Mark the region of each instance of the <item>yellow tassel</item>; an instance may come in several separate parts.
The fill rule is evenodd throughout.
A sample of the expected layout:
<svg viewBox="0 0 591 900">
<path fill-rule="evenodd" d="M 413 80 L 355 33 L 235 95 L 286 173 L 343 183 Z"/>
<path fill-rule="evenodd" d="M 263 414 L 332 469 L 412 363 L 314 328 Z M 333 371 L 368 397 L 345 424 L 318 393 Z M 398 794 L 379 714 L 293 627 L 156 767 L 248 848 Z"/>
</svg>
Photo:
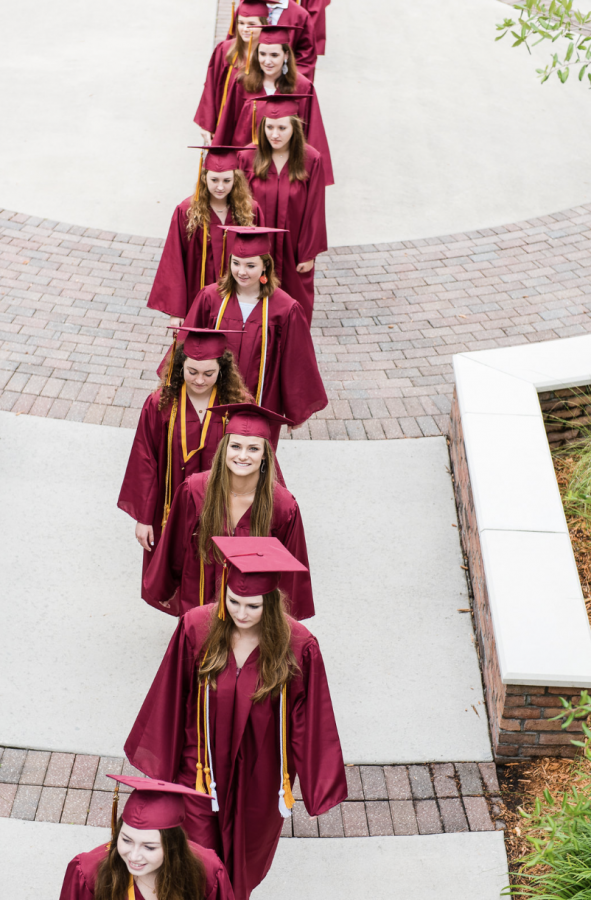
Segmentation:
<svg viewBox="0 0 591 900">
<path fill-rule="evenodd" d="M 233 36 L 234 31 L 235 11 L 235 4 L 234 0 L 232 0 L 231 13 L 231 19 L 229 31 L 229 36 Z"/>
<path fill-rule="evenodd" d="M 173 341 L 170 353 L 171 353 L 168 368 L 166 380 L 166 387 L 170 386 L 171 380 L 174 364 L 174 359 L 177 347 L 177 332 L 174 332 Z"/>
<path fill-rule="evenodd" d="M 245 70 L 245 75 L 249 75 L 250 70 L 250 66 L 252 46 L 252 31 L 249 36 L 249 40 L 247 54 L 247 58 Z"/>
<path fill-rule="evenodd" d="M 256 125 L 256 112 L 257 108 L 256 105 L 256 101 L 253 101 L 252 125 L 252 143 L 258 144 L 258 141 Z"/>
<path fill-rule="evenodd" d="M 197 772 L 195 790 L 204 793 L 203 772 L 203 767 L 201 761 L 201 738 L 200 728 L 201 724 L 200 713 L 200 705 L 202 685 L 199 678 L 198 686 L 197 709 L 197 765 L 196 763 Z"/>
<path fill-rule="evenodd" d="M 113 841 L 115 837 L 115 833 L 117 822 L 119 788 L 120 786 L 118 781 L 115 786 L 113 797 L 112 807 L 111 824 L 111 840 Z"/>
<path fill-rule="evenodd" d="M 203 767 L 200 761 L 197 764 L 197 776 L 196 781 L 195 790 L 205 794 L 205 790 L 203 776 Z"/>
<path fill-rule="evenodd" d="M 295 803 L 291 788 L 289 773 L 284 773 L 283 783 L 284 795 L 283 799 L 287 808 L 292 809 Z"/>
<path fill-rule="evenodd" d="M 222 570 L 222 575 L 220 593 L 220 598 L 218 614 L 218 618 L 225 621 L 226 617 L 225 600 L 226 587 L 227 577 L 227 565 L 225 561 Z"/>
<path fill-rule="evenodd" d="M 200 606 L 203 606 L 204 602 L 204 564 L 203 559 L 200 559 L 200 577 L 199 594 Z"/>
<path fill-rule="evenodd" d="M 229 68 L 224 87 L 224 89 L 217 121 L 216 128 L 219 124 L 221 119 L 222 113 L 226 103 L 228 90 L 231 73 L 236 63 L 238 56 L 238 51 L 236 51 L 233 58 Z"/>
<path fill-rule="evenodd" d="M 203 164 L 203 156 L 204 150 L 201 151 L 200 159 L 198 175 L 196 191 L 195 196 L 195 200 L 198 201 L 199 200 L 200 192 L 201 177 Z"/>
<path fill-rule="evenodd" d="M 202 254 L 201 269 L 200 284 L 200 288 L 203 289 L 205 285 L 205 274 L 206 268 L 207 248 L 208 230 L 207 225 L 204 221 L 203 226 L 203 243 Z"/>
<path fill-rule="evenodd" d="M 223 241 L 222 249 L 221 262 L 219 277 L 223 277 L 224 273 L 224 268 L 226 248 L 227 236 L 227 232 L 228 231 L 224 230 Z"/>
<path fill-rule="evenodd" d="M 167 442 L 167 462 L 165 482 L 165 492 L 163 516 L 161 526 L 164 532 L 170 511 L 173 497 L 172 476 L 172 447 L 174 430 L 178 407 L 178 398 L 175 398 L 172 406 L 168 429 Z"/>
<path fill-rule="evenodd" d="M 205 771 L 205 779 L 207 791 L 208 794 L 211 795 L 211 780 L 210 771 L 211 771 L 209 767 L 206 767 L 204 771 Z"/>
</svg>

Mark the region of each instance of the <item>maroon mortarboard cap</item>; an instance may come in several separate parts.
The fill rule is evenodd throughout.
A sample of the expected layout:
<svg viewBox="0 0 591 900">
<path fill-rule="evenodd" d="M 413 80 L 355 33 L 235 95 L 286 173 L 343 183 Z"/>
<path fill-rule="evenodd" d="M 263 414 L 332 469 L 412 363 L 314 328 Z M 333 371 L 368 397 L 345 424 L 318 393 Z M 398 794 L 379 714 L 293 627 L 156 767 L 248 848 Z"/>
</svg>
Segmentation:
<svg viewBox="0 0 591 900">
<path fill-rule="evenodd" d="M 266 3 L 261 0 L 241 0 L 241 1 L 236 10 L 236 16 L 266 18 L 269 14 L 269 10 Z"/>
<path fill-rule="evenodd" d="M 239 403 L 222 405 L 210 408 L 212 413 L 228 418 L 225 427 L 225 434 L 235 434 L 243 436 L 264 438 L 270 441 L 273 424 L 292 425 L 293 421 L 283 416 L 252 403 Z"/>
<path fill-rule="evenodd" d="M 221 552 L 228 567 L 227 583 L 233 593 L 241 597 L 250 597 L 269 593 L 277 587 L 282 573 L 287 572 L 308 572 L 307 568 L 295 558 L 276 537 L 213 537 L 212 540 Z"/>
<path fill-rule="evenodd" d="M 291 44 L 299 31 L 304 26 L 284 25 L 269 25 L 261 26 L 261 33 L 259 37 L 259 44 L 271 45 L 278 44 Z"/>
<path fill-rule="evenodd" d="M 290 116 L 298 115 L 299 111 L 299 101 L 303 99 L 308 99 L 311 95 L 303 94 L 282 94 L 276 93 L 264 98 L 257 98 L 257 108 L 261 109 L 263 117 L 274 119 Z"/>
<path fill-rule="evenodd" d="M 199 149 L 208 153 L 203 160 L 202 166 L 205 170 L 218 173 L 239 169 L 238 156 L 238 152 L 244 148 L 225 145 L 215 146 L 210 146 L 202 145 L 200 146 L 192 145 L 187 149 Z"/>
<path fill-rule="evenodd" d="M 108 775 L 109 778 L 133 788 L 121 816 L 124 822 L 131 827 L 143 830 L 157 830 L 173 828 L 181 825 L 185 818 L 184 795 L 199 796 L 208 796 L 183 785 L 136 776 L 128 776 Z"/>
<path fill-rule="evenodd" d="M 241 258 L 247 258 L 255 256 L 260 256 L 270 253 L 270 240 L 269 235 L 273 233 L 287 231 L 285 229 L 257 226 L 217 226 L 224 228 L 225 231 L 235 233 L 236 237 L 232 250 L 232 255 Z"/>
<path fill-rule="evenodd" d="M 183 350 L 186 356 L 193 360 L 199 361 L 217 359 L 223 355 L 227 345 L 227 334 L 242 332 L 196 328 L 172 326 L 166 328 L 173 328 L 178 332 L 180 329 L 179 340 L 184 340 Z"/>
</svg>

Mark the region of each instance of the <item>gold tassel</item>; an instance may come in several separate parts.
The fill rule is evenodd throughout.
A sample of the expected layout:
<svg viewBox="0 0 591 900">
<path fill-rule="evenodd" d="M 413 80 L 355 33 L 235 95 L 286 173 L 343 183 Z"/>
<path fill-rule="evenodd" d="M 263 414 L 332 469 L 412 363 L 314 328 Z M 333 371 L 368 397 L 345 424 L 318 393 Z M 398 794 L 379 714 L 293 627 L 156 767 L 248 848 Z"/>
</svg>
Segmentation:
<svg viewBox="0 0 591 900">
<path fill-rule="evenodd" d="M 219 277 L 223 277 L 224 273 L 225 255 L 226 250 L 227 232 L 228 231 L 224 230 L 222 250 L 221 263 Z"/>
<path fill-rule="evenodd" d="M 198 673 L 198 687 L 197 710 L 197 765 L 196 763 L 197 772 L 195 790 L 205 794 L 205 792 L 203 777 L 203 768 L 201 760 L 200 724 L 201 725 L 200 717 L 201 695 L 202 684 Z"/>
<path fill-rule="evenodd" d="M 115 832 L 117 823 L 118 815 L 118 804 L 119 788 L 120 786 L 118 781 L 115 786 L 113 797 L 112 805 L 111 824 L 111 840 L 113 841 L 115 838 Z"/>
<path fill-rule="evenodd" d="M 247 58 L 245 70 L 245 75 L 249 75 L 250 70 L 250 66 L 252 46 L 252 30 L 249 36 L 249 40 L 247 54 Z"/>
<path fill-rule="evenodd" d="M 288 766 L 287 755 L 287 687 L 285 683 L 282 688 L 282 696 L 283 702 L 282 704 L 283 720 L 281 724 L 283 738 L 282 742 L 283 746 L 283 785 L 284 795 L 283 799 L 286 807 L 291 810 L 295 803 L 291 788 Z"/>
<path fill-rule="evenodd" d="M 177 332 L 174 332 L 173 341 L 171 348 L 171 353 L 168 368 L 167 375 L 165 383 L 167 387 L 170 386 L 171 380 L 174 364 L 174 359 L 177 347 Z"/>
<path fill-rule="evenodd" d="M 168 429 L 167 442 L 167 462 L 165 484 L 165 492 L 163 516 L 161 526 L 164 532 L 170 511 L 173 497 L 172 496 L 173 491 L 172 484 L 172 452 L 173 436 L 178 407 L 178 398 L 175 398 L 172 406 Z"/>
<path fill-rule="evenodd" d="M 203 707 L 204 737 L 204 744 L 205 764 L 204 768 L 206 788 L 208 794 L 211 796 L 211 777 L 210 773 L 211 771 L 208 760 L 208 736 L 207 731 L 208 727 L 207 706 L 207 695 L 206 693 L 207 687 L 206 683 L 205 691 L 205 695 Z"/>
<path fill-rule="evenodd" d="M 229 68 L 225 83 L 217 121 L 216 128 L 219 124 L 221 119 L 222 113 L 226 103 L 228 90 L 231 73 L 236 63 L 238 56 L 238 51 L 236 51 L 233 58 Z"/>
<path fill-rule="evenodd" d="M 256 125 L 256 113 L 257 109 L 256 104 L 256 99 L 253 103 L 252 124 L 252 143 L 258 144 L 258 141 Z"/>
<path fill-rule="evenodd" d="M 231 19 L 229 31 L 229 36 L 233 36 L 234 32 L 235 10 L 235 4 L 234 0 L 232 0 L 231 11 Z"/>
<path fill-rule="evenodd" d="M 200 574 L 199 597 L 199 605 L 203 607 L 204 601 L 204 564 L 203 559 L 200 559 Z"/>
<path fill-rule="evenodd" d="M 202 254 L 201 269 L 200 284 L 200 288 L 203 289 L 205 285 L 205 272 L 206 266 L 207 248 L 208 230 L 207 225 L 204 221 L 203 226 L 203 241 Z"/>
<path fill-rule="evenodd" d="M 201 177 L 203 164 L 203 158 L 204 150 L 201 151 L 199 167 L 197 184 L 195 196 L 195 200 L 197 201 L 199 200 L 200 192 Z"/>
<path fill-rule="evenodd" d="M 289 773 L 284 773 L 283 783 L 284 795 L 283 799 L 285 804 L 288 809 L 292 809 L 295 803 L 295 801 L 291 789 Z"/>
<path fill-rule="evenodd" d="M 222 571 L 222 575 L 220 593 L 220 598 L 218 614 L 218 618 L 225 621 L 226 617 L 225 600 L 226 587 L 227 577 L 227 566 L 226 562 L 224 562 Z"/>
</svg>

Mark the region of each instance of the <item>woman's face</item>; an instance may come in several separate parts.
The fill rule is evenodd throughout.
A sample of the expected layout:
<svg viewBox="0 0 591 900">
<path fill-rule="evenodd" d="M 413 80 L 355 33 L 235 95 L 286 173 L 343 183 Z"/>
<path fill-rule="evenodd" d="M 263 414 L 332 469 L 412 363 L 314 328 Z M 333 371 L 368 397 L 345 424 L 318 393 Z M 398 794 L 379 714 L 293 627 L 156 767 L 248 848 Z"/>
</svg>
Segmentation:
<svg viewBox="0 0 591 900">
<path fill-rule="evenodd" d="M 277 119 L 265 118 L 265 133 L 273 150 L 279 152 L 287 148 L 293 133 L 293 126 L 290 115 Z"/>
<path fill-rule="evenodd" d="M 250 437 L 234 434 L 230 434 L 227 450 L 226 463 L 231 472 L 238 476 L 251 475 L 259 471 L 265 452 L 265 443 L 263 438 L 257 437 Z"/>
<path fill-rule="evenodd" d="M 206 181 L 209 192 L 212 198 L 218 201 L 223 201 L 232 190 L 234 183 L 234 171 L 230 170 L 222 173 L 206 171 Z"/>
<path fill-rule="evenodd" d="M 155 872 L 162 866 L 164 858 L 160 832 L 156 830 L 140 830 L 123 823 L 117 842 L 117 850 L 132 875 L 142 877 Z"/>
<path fill-rule="evenodd" d="M 228 586 L 226 596 L 226 607 L 236 627 L 242 631 L 246 631 L 258 625 L 262 619 L 263 609 L 263 595 L 251 597 L 240 597 L 234 594 Z"/>
<path fill-rule="evenodd" d="M 261 69 L 266 77 L 276 80 L 281 73 L 283 65 L 287 60 L 287 55 L 280 43 L 275 45 L 269 44 L 262 45 L 258 44 L 258 56 Z"/>
<path fill-rule="evenodd" d="M 237 29 L 240 36 L 245 43 L 248 43 L 251 36 L 252 35 L 253 46 L 256 45 L 261 32 L 261 27 L 262 23 L 259 17 L 250 16 L 246 17 L 241 15 L 237 17 Z"/>
<path fill-rule="evenodd" d="M 239 287 L 245 290 L 255 288 L 259 289 L 260 282 L 259 280 L 264 271 L 264 263 L 260 256 L 248 258 L 240 258 L 232 255 L 231 260 L 231 271 L 233 276 Z"/>
<path fill-rule="evenodd" d="M 220 369 L 217 359 L 201 361 L 194 360 L 187 358 L 184 363 L 184 378 L 187 386 L 197 393 L 202 393 L 213 387 L 217 380 Z"/>
</svg>

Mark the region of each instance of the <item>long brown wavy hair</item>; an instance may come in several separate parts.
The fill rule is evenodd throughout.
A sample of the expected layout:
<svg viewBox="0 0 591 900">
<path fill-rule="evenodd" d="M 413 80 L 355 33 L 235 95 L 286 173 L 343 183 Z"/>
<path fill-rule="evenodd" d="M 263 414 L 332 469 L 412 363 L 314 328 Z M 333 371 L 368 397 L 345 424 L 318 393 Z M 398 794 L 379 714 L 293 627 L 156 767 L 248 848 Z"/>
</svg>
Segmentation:
<svg viewBox="0 0 591 900">
<path fill-rule="evenodd" d="M 263 254 L 261 257 L 264 267 L 264 273 L 267 278 L 267 284 L 260 284 L 259 299 L 266 297 L 271 296 L 280 285 L 280 281 L 276 274 L 273 260 L 270 254 Z M 238 286 L 231 270 L 231 254 L 228 263 L 228 267 L 226 273 L 218 282 L 218 291 L 223 297 L 229 293 L 234 295 L 237 291 Z"/>
<path fill-rule="evenodd" d="M 220 369 L 216 382 L 218 403 L 229 404 L 247 402 L 252 402 L 253 400 L 236 365 L 233 354 L 230 350 L 226 349 L 221 357 L 217 359 Z M 184 343 L 176 349 L 173 365 L 170 384 L 166 386 L 166 380 L 168 365 L 164 362 L 160 388 L 161 392 L 157 410 L 162 411 L 172 404 L 174 398 L 179 396 L 184 380 L 184 362 L 188 358 L 184 352 Z"/>
<path fill-rule="evenodd" d="M 291 646 L 291 629 L 285 609 L 286 597 L 278 588 L 263 595 L 263 608 L 260 631 L 257 688 L 251 699 L 255 702 L 263 701 L 268 696 L 277 696 L 283 684 L 288 682 L 300 671 Z M 204 679 L 209 677 L 212 688 L 216 688 L 217 676 L 226 668 L 229 654 L 232 648 L 232 639 L 235 626 L 231 616 L 227 615 L 225 620 L 218 618 L 217 611 L 213 611 L 209 632 L 205 645 L 208 655 L 199 668 L 199 678 Z"/>
<path fill-rule="evenodd" d="M 297 116 L 289 116 L 293 129 L 293 133 L 289 143 L 288 169 L 290 182 L 307 180 L 309 176 L 306 167 L 306 141 L 303 129 L 303 121 Z M 272 148 L 265 131 L 266 116 L 262 118 L 258 131 L 258 146 L 253 166 L 255 176 L 267 181 L 269 169 L 272 161 Z"/>
<path fill-rule="evenodd" d="M 235 54 L 238 53 L 237 63 L 242 67 L 244 67 L 246 63 L 248 50 L 248 43 L 243 40 L 238 30 L 236 21 L 235 27 L 236 29 L 236 34 L 235 39 L 229 48 L 225 58 L 226 63 L 231 64 Z M 255 17 L 258 18 L 262 25 L 268 25 L 268 17 Z"/>
<path fill-rule="evenodd" d="M 282 44 L 283 51 L 287 54 L 287 62 L 288 70 L 286 74 L 280 73 L 275 83 L 277 92 L 284 94 L 289 94 L 295 91 L 297 76 L 297 67 L 294 54 L 289 44 Z M 259 93 L 263 87 L 264 75 L 259 63 L 258 52 L 259 43 L 257 50 L 252 56 L 249 75 L 244 74 L 237 80 L 241 80 L 245 90 L 249 93 Z"/>
<path fill-rule="evenodd" d="M 201 900 L 205 897 L 206 881 L 205 867 L 202 861 L 195 857 L 189 846 L 185 833 L 180 826 L 174 828 L 159 830 L 164 856 L 163 863 L 156 876 L 156 891 L 158 900 Z M 99 864 L 94 891 L 94 900 L 127 900 L 129 880 L 129 871 L 117 848 L 117 841 L 124 821 L 119 818 L 107 857 Z"/>
<path fill-rule="evenodd" d="M 245 226 L 252 225 L 254 219 L 252 195 L 244 174 L 240 169 L 235 169 L 234 174 L 234 184 L 227 198 L 232 218 L 232 224 Z M 206 179 L 207 170 L 204 165 L 201 174 L 200 179 L 190 206 L 187 212 L 186 229 L 188 238 L 191 239 L 196 230 L 206 224 L 209 229 L 211 215 L 210 208 L 211 198 Z"/>
<path fill-rule="evenodd" d="M 205 564 L 211 563 L 214 557 L 220 563 L 223 559 L 213 545 L 212 537 L 229 534 L 230 510 L 230 473 L 226 460 L 230 434 L 228 433 L 221 440 L 216 451 L 207 482 L 203 506 L 200 518 L 198 536 L 198 554 Z M 269 536 L 273 514 L 276 473 L 273 450 L 268 440 L 264 439 L 264 452 L 263 459 L 265 471 L 260 473 L 250 514 L 250 536 Z"/>
</svg>

